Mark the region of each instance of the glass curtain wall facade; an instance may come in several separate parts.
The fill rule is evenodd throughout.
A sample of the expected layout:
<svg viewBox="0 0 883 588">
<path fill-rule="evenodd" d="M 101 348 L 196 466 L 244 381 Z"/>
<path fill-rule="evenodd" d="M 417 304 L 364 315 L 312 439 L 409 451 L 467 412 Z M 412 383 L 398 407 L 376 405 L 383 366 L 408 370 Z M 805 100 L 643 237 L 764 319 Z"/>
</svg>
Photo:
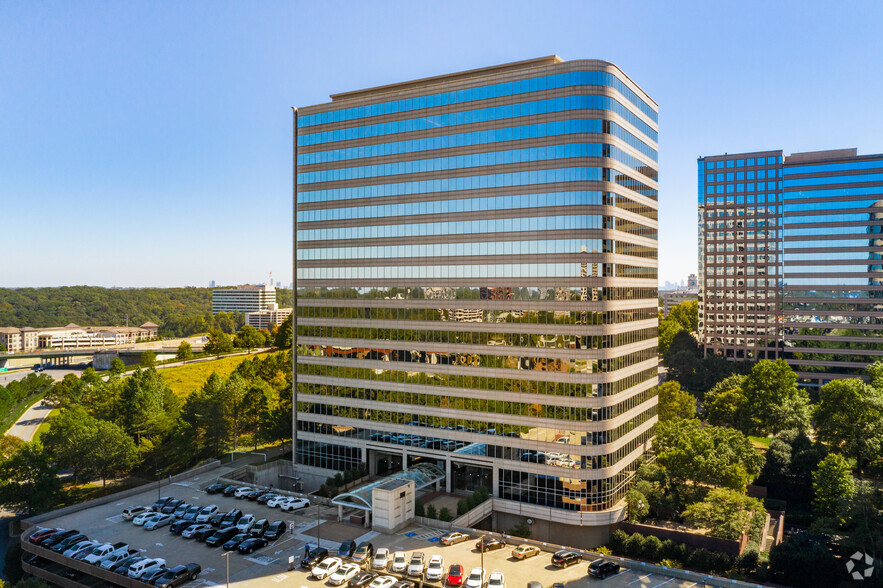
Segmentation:
<svg viewBox="0 0 883 588">
<path fill-rule="evenodd" d="M 805 385 L 819 385 L 836 378 L 860 376 L 866 365 L 883 354 L 883 316 L 882 241 L 879 237 L 883 223 L 883 155 L 857 156 L 855 149 L 781 155 L 780 151 L 699 158 L 700 271 L 701 275 L 700 332 L 706 352 L 717 352 L 734 359 L 785 358 Z M 765 254 L 761 254 L 761 236 L 765 237 Z"/>
<path fill-rule="evenodd" d="M 572 511 L 604 511 L 621 500 L 650 443 L 656 418 L 657 341 L 657 105 L 614 65 L 599 61 L 565 61 L 551 57 L 332 96 L 332 102 L 298 109 L 296 118 L 296 463 L 338 471 L 366 462 L 373 472 L 428 459 L 444 468 L 452 491 L 487 483 L 496 497 Z"/>
</svg>

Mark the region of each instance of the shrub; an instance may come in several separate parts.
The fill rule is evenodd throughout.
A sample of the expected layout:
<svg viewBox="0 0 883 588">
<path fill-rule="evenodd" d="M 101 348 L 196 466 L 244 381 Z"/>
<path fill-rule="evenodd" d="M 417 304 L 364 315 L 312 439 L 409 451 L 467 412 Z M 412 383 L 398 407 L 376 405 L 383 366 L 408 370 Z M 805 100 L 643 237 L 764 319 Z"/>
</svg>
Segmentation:
<svg viewBox="0 0 883 588">
<path fill-rule="evenodd" d="M 508 534 L 517 537 L 526 538 L 524 539 L 530 538 L 531 532 L 529 525 L 527 525 L 526 521 L 521 521 L 510 530 Z"/>
<path fill-rule="evenodd" d="M 438 515 L 437 511 L 434 505 L 431 504 L 426 507 L 426 517 L 432 519 L 437 519 Z"/>
<path fill-rule="evenodd" d="M 640 558 L 642 554 L 643 542 L 643 537 L 640 533 L 634 532 L 625 542 L 624 546 L 625 556 Z"/>
<path fill-rule="evenodd" d="M 672 559 L 679 561 L 685 565 L 689 560 L 692 555 L 693 550 L 690 547 L 683 543 L 677 543 L 674 548 Z"/>
<path fill-rule="evenodd" d="M 477 495 L 474 492 L 468 496 L 466 500 L 467 504 L 467 510 L 471 510 L 479 504 Z"/>
<path fill-rule="evenodd" d="M 353 471 L 350 469 L 348 469 L 343 472 L 343 480 L 344 484 L 348 484 L 353 481 Z"/>
<path fill-rule="evenodd" d="M 478 499 L 476 505 L 480 504 L 485 501 L 490 497 L 490 493 L 487 487 L 482 486 L 477 489 L 475 493 Z"/>
<path fill-rule="evenodd" d="M 367 476 L 369 471 L 368 466 L 365 462 L 360 462 L 357 468 L 359 478 Z"/>
<path fill-rule="evenodd" d="M 449 522 L 453 520 L 453 517 L 450 511 L 447 507 L 442 507 L 439 512 L 438 519 L 444 522 Z"/>
<path fill-rule="evenodd" d="M 655 561 L 655 560 L 659 559 L 662 546 L 662 541 L 656 536 L 649 535 L 643 539 L 641 547 L 641 554 L 644 559 Z"/>
<path fill-rule="evenodd" d="M 616 529 L 611 534 L 608 544 L 611 551 L 617 555 L 625 555 L 625 544 L 629 536 L 621 529 Z"/>
<path fill-rule="evenodd" d="M 679 569 L 683 567 L 680 562 L 676 560 L 672 559 L 664 558 L 658 564 L 664 567 L 674 569 Z"/>
<path fill-rule="evenodd" d="M 711 571 L 713 565 L 713 553 L 703 547 L 695 550 L 688 560 L 688 565 L 693 568 L 702 571 Z"/>
<path fill-rule="evenodd" d="M 425 517 L 425 512 L 424 507 L 422 503 L 418 501 L 415 502 L 414 512 L 415 516 L 421 517 Z"/>
<path fill-rule="evenodd" d="M 757 568 L 759 561 L 759 555 L 757 550 L 753 549 L 748 549 L 736 558 L 733 566 L 737 571 L 748 574 L 752 573 Z"/>
<path fill-rule="evenodd" d="M 469 509 L 467 501 L 464 499 L 460 499 L 457 504 L 457 515 L 460 516 L 467 513 Z"/>
<path fill-rule="evenodd" d="M 678 553 L 677 555 L 676 548 L 677 544 L 669 538 L 661 542 L 660 551 L 659 549 L 660 558 L 665 559 L 677 559 Z"/>
<path fill-rule="evenodd" d="M 326 480 L 325 485 L 329 487 L 332 487 L 337 485 L 334 477 L 328 477 Z"/>
<path fill-rule="evenodd" d="M 594 552 L 600 555 L 612 555 L 612 553 L 611 549 L 605 546 L 600 546 L 598 547 L 593 549 Z"/>
<path fill-rule="evenodd" d="M 343 475 L 339 472 L 335 474 L 334 479 L 334 485 L 338 487 L 344 486 L 344 482 Z"/>
<path fill-rule="evenodd" d="M 728 554 L 721 552 L 712 552 L 709 561 L 710 571 L 718 573 L 722 573 L 732 568 L 733 560 Z"/>
</svg>

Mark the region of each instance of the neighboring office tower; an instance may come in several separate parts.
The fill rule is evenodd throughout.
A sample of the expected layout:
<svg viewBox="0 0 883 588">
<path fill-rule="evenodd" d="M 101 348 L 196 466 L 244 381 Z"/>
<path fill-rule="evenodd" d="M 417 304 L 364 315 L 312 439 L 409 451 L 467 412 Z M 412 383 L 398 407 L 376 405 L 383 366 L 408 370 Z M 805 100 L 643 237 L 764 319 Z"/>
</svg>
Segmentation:
<svg viewBox="0 0 883 588">
<path fill-rule="evenodd" d="M 656 420 L 657 346 L 657 107 L 618 67 L 603 61 L 566 61 L 548 57 L 331 96 L 332 102 L 296 110 L 297 175 L 295 264 L 296 404 L 295 424 L 298 476 L 317 480 L 365 461 L 372 473 L 381 474 L 427 462 L 441 467 L 448 491 L 469 491 L 486 485 L 497 499 L 496 527 L 505 529 L 529 516 L 537 520 L 533 536 L 596 545 L 606 541 L 608 524 L 624 518 L 622 499 L 649 446 Z"/>
<path fill-rule="evenodd" d="M 269 309 L 275 305 L 276 299 L 275 288 L 270 284 L 265 285 L 241 285 L 234 289 L 213 289 L 212 294 L 212 313 L 216 314 L 220 312 L 256 312 Z"/>
<path fill-rule="evenodd" d="M 756 176 L 750 184 L 747 177 L 748 167 L 740 169 L 738 163 L 758 154 L 730 155 L 700 160 L 700 190 L 705 198 L 704 210 L 700 203 L 700 217 L 705 216 L 706 228 L 699 233 L 704 241 L 704 285 L 714 281 L 715 286 L 704 291 L 700 311 L 700 327 L 707 350 L 724 350 L 730 357 L 782 357 L 790 363 L 804 385 L 820 385 L 832 379 L 860 376 L 866 365 L 883 355 L 883 282 L 881 276 L 883 245 L 880 236 L 883 225 L 883 155 L 857 156 L 855 149 L 792 154 L 783 158 L 775 180 L 775 211 L 771 211 L 769 192 L 764 203 L 759 202 L 761 179 Z M 766 304 L 775 304 L 766 324 L 775 329 L 776 337 L 767 337 L 765 346 L 757 336 L 753 350 L 746 335 L 741 356 L 736 345 L 721 344 L 719 302 L 712 297 L 718 291 L 717 252 L 709 249 L 719 243 L 710 237 L 709 222 L 719 220 L 709 212 L 734 209 L 736 219 L 744 208 L 744 221 L 758 219 L 765 206 L 767 226 L 746 226 L 744 230 L 767 231 L 768 238 L 776 226 L 777 255 L 774 260 L 768 248 L 762 265 L 759 250 L 752 261 L 747 250 L 744 277 L 748 281 L 747 270 L 776 270 L 776 288 Z M 742 193 L 737 175 L 733 195 L 737 203 L 719 205 L 715 180 L 714 195 L 708 193 L 711 173 L 708 163 L 735 161 L 734 173 L 746 172 Z M 750 328 L 747 309 L 743 319 L 738 291 L 726 291 L 738 295 L 723 302 L 735 304 L 736 311 L 730 316 L 724 313 L 723 326 L 737 331 Z M 738 258 L 733 265 L 724 257 L 725 279 L 730 268 L 740 271 Z M 768 168 L 765 180 L 767 191 L 772 191 Z M 725 175 L 724 186 L 730 186 Z"/>
</svg>

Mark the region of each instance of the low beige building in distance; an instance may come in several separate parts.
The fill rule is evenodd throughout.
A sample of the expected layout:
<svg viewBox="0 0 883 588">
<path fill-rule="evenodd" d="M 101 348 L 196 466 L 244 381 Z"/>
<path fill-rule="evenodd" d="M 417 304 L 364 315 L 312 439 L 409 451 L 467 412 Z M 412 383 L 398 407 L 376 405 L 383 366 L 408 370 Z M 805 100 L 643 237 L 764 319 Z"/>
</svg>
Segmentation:
<svg viewBox="0 0 883 588">
<path fill-rule="evenodd" d="M 269 330 L 272 325 L 280 325 L 292 314 L 293 308 L 278 308 L 277 304 L 273 303 L 269 309 L 246 313 L 245 323 L 259 329 L 265 329 Z"/>
<path fill-rule="evenodd" d="M 70 349 L 104 347 L 132 344 L 138 342 L 158 339 L 158 325 L 151 322 L 147 322 L 138 327 L 116 326 L 100 326 L 84 327 L 71 323 L 66 326 L 37 329 L 29 327 L 18 328 L 14 327 L 0 327 L 0 342 L 10 353 L 29 352 L 45 349 Z"/>
</svg>

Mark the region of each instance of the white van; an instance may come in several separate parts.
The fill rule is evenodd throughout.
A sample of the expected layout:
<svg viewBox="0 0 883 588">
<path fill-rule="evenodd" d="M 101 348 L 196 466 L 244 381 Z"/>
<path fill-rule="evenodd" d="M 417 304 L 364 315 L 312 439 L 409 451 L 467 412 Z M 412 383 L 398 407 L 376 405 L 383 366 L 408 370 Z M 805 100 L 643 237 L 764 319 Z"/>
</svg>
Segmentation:
<svg viewBox="0 0 883 588">
<path fill-rule="evenodd" d="M 135 579 L 138 579 L 148 571 L 165 565 L 166 561 L 161 558 L 149 558 L 133 565 L 128 572 L 128 577 Z"/>
</svg>

